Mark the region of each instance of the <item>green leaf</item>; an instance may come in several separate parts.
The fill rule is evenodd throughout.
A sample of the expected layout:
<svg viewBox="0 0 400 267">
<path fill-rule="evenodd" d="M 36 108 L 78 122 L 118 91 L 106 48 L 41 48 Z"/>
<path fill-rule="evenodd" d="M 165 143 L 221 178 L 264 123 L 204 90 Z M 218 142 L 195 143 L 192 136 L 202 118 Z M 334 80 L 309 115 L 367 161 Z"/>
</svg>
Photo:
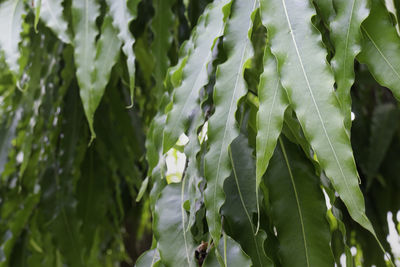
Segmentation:
<svg viewBox="0 0 400 267">
<path fill-rule="evenodd" d="M 37 30 L 37 26 L 39 21 L 40 15 L 40 13 L 42 2 L 41 0 L 37 0 L 32 3 L 34 3 L 35 11 L 34 28 L 36 33 L 38 32 Z"/>
<path fill-rule="evenodd" d="M 19 67 L 18 60 L 20 56 L 19 48 L 19 44 L 21 40 L 21 36 L 20 35 L 22 31 L 23 16 L 25 13 L 23 0 L 7 0 L 0 3 L 0 48 L 4 51 L 5 59 L 11 71 L 15 74 L 19 74 Z"/>
<path fill-rule="evenodd" d="M 9 228 L 6 232 L 5 239 L 2 240 L 0 248 L 0 267 L 4 267 L 8 266 L 8 264 L 13 247 L 21 234 L 24 228 L 28 222 L 30 217 L 40 198 L 40 194 L 29 194 L 19 205 L 18 210 L 16 210 L 12 216 L 12 219 L 8 223 Z M 0 214 L 1 216 L 4 214 Z"/>
<path fill-rule="evenodd" d="M 351 87 L 354 82 L 354 62 L 355 56 L 361 51 L 361 33 L 360 28 L 361 24 L 369 14 L 368 4 L 367 0 L 354 0 L 350 1 L 344 0 L 333 0 L 337 10 L 337 15 L 330 25 L 331 27 L 331 36 L 335 50 L 335 54 L 331 61 L 337 87 L 336 91 L 341 105 L 342 112 L 345 118 L 345 123 L 346 129 L 350 129 L 351 125 L 351 96 L 350 91 Z"/>
<path fill-rule="evenodd" d="M 76 67 L 76 75 L 80 89 L 80 93 L 85 112 L 93 138 L 95 135 L 93 127 L 93 118 L 95 110 L 94 103 L 92 103 L 92 94 L 93 92 L 92 77 L 96 64 L 95 65 L 96 53 L 95 38 L 98 33 L 96 25 L 96 19 L 99 14 L 99 6 L 95 0 L 72 0 L 72 24 L 75 35 L 73 40 L 74 50 L 74 55 Z"/>
<path fill-rule="evenodd" d="M 127 0 L 106 0 L 110 8 L 110 14 L 113 20 L 113 25 L 118 31 L 118 38 L 123 44 L 122 50 L 127 57 L 127 64 L 129 75 L 130 82 L 129 80 L 131 99 L 131 106 L 133 106 L 133 100 L 135 84 L 135 55 L 133 49 L 133 45 L 135 40 L 129 29 L 129 25 L 136 16 L 136 12 L 133 14 L 130 13 L 127 7 Z M 139 1 L 139 0 L 134 0 L 132 4 L 135 8 Z"/>
<path fill-rule="evenodd" d="M 271 160 L 269 168 L 266 173 L 265 177 L 265 181 L 269 191 L 269 197 L 271 205 L 271 217 L 277 231 L 277 235 L 280 245 L 279 253 L 283 266 L 333 266 L 333 256 L 330 250 L 330 235 L 329 226 L 325 218 L 326 208 L 323 194 L 319 185 L 319 179 L 314 173 L 314 168 L 298 147 L 281 137 L 279 141 L 280 144 Z"/>
<path fill-rule="evenodd" d="M 204 128 L 204 121 L 205 119 L 202 113 L 198 110 L 196 110 L 196 115 L 193 119 L 190 126 L 188 130 L 188 142 L 185 146 L 184 152 L 187 158 L 187 166 L 185 170 L 185 174 L 183 178 L 183 183 L 188 183 L 185 186 L 185 191 L 181 194 L 185 193 L 190 204 L 190 209 L 188 223 L 187 222 L 188 227 L 192 227 L 195 222 L 196 214 L 203 199 L 202 193 L 200 189 L 200 183 L 204 181 L 200 169 L 201 169 L 199 161 L 198 156 L 201 150 L 201 146 L 199 142 L 198 129 L 203 125 Z"/>
<path fill-rule="evenodd" d="M 365 166 L 366 168 L 366 173 L 369 178 L 373 178 L 377 173 L 381 164 L 385 157 L 391 143 L 394 135 L 398 127 L 394 127 L 399 122 L 400 113 L 398 109 L 392 104 L 383 104 L 375 108 L 372 115 L 371 128 L 371 132 L 369 140 L 369 147 L 367 163 Z"/>
<path fill-rule="evenodd" d="M 361 52 L 357 58 L 360 62 L 365 63 L 376 80 L 382 85 L 389 88 L 397 99 L 400 100 L 400 38 L 395 28 L 392 23 L 389 12 L 386 9 L 383 3 L 379 0 L 373 0 L 371 6 L 371 11 L 369 16 L 363 23 L 361 27 L 364 38 L 363 39 Z"/>
<path fill-rule="evenodd" d="M 48 27 L 57 35 L 59 39 L 65 43 L 71 43 L 70 35 L 69 37 L 68 33 L 68 27 L 67 23 L 63 17 L 63 10 L 62 1 L 52 0 L 41 0 L 40 18 L 45 24 Z"/>
<path fill-rule="evenodd" d="M 149 181 L 149 177 L 146 177 L 143 181 L 140 188 L 136 198 L 136 202 L 139 202 L 141 200 L 147 189 Z"/>
<path fill-rule="evenodd" d="M 307 141 L 305 137 L 300 124 L 292 109 L 288 107 L 284 115 L 284 122 L 285 122 L 283 127 L 282 132 L 291 142 L 296 143 L 301 146 L 305 154 L 311 161 L 315 161 L 313 152 L 310 145 Z"/>
<path fill-rule="evenodd" d="M 22 108 L 19 108 L 14 111 L 12 115 L 10 113 L 9 118 L 9 119 L 4 121 L 1 125 L 0 129 L 0 174 L 3 174 L 4 168 L 8 160 L 9 151 L 12 146 L 12 139 L 15 137 L 16 133 L 17 126 L 20 119 L 21 118 Z M 2 177 L 4 175 L 0 175 L 1 179 Z"/>
<path fill-rule="evenodd" d="M 264 249 L 264 245 L 267 235 L 262 229 L 256 232 L 256 228 L 253 223 L 253 214 L 257 212 L 257 197 L 254 193 L 254 188 L 256 183 L 255 174 L 255 162 L 252 154 L 252 150 L 249 146 L 247 137 L 241 134 L 233 141 L 230 147 L 230 158 L 233 171 L 232 175 L 224 182 L 224 191 L 227 199 L 221 209 L 221 212 L 225 219 L 224 224 L 224 229 L 228 228 L 227 233 L 233 238 L 238 241 L 245 252 L 251 257 L 254 267 L 258 266 L 262 267 L 273 266 L 272 262 L 265 253 Z"/>
<path fill-rule="evenodd" d="M 219 210 L 224 201 L 223 182 L 230 174 L 230 167 L 228 149 L 230 144 L 239 132 L 235 117 L 238 102 L 246 93 L 246 86 L 243 76 L 246 66 L 246 62 L 252 55 L 252 48 L 250 39 L 252 24 L 252 14 L 256 7 L 258 2 L 254 0 L 249 2 L 237 1 L 232 4 L 232 8 L 231 17 L 227 24 L 224 35 L 224 49 L 227 55 L 228 59 L 217 68 L 216 81 L 213 96 L 215 111 L 211 117 L 208 124 L 208 143 L 210 147 L 205 157 L 205 176 L 207 180 L 207 187 L 205 191 L 205 204 L 207 211 L 206 215 L 209 228 L 212 237 L 215 243 L 218 244 L 221 232 L 221 219 L 219 214 Z"/>
<path fill-rule="evenodd" d="M 151 25 L 154 35 L 154 39 L 151 46 L 154 59 L 156 63 L 153 72 L 155 80 L 155 90 L 154 94 L 158 100 L 160 99 L 164 91 L 164 87 L 163 83 L 169 64 L 168 52 L 170 45 L 172 41 L 172 36 L 170 33 L 174 23 L 174 16 L 172 12 L 172 7 L 176 0 L 154 0 L 153 5 L 155 10 L 155 14 Z"/>
<path fill-rule="evenodd" d="M 365 213 L 365 206 L 363 196 L 358 185 L 358 175 L 349 139 L 344 126 L 344 120 L 340 111 L 340 107 L 333 88 L 334 80 L 326 61 L 326 51 L 322 48 L 321 37 L 316 33 L 310 19 L 315 13 L 308 2 L 299 2 L 291 0 L 274 1 L 265 0 L 261 2 L 263 22 L 269 32 L 272 53 L 276 56 L 282 85 L 287 92 L 290 103 L 298 118 L 307 139 L 314 151 L 322 168 L 345 204 L 352 218 L 375 235 L 373 228 Z"/>
<path fill-rule="evenodd" d="M 230 237 L 224 234 L 219 243 L 217 253 L 214 246 L 211 250 L 210 250 L 202 266 L 205 267 L 218 267 L 222 266 L 237 267 L 248 267 L 252 266 L 250 258 L 244 253 L 239 244 Z M 217 254 L 222 255 L 223 259 L 222 265 L 218 259 Z"/>
<path fill-rule="evenodd" d="M 185 190 L 183 184 L 169 184 L 161 192 L 155 206 L 154 231 L 158 244 L 158 249 L 160 253 L 162 261 L 166 266 L 195 266 L 195 244 L 192 236 L 190 230 L 187 229 L 187 215 L 184 209 L 181 191 Z"/>
<path fill-rule="evenodd" d="M 260 77 L 260 82 L 258 87 L 259 109 L 257 113 L 257 126 L 256 149 L 256 195 L 258 196 L 259 188 L 262 177 L 268 166 L 269 161 L 273 154 L 277 140 L 282 129 L 283 123 L 284 113 L 288 105 L 287 97 L 285 92 L 281 85 L 277 71 L 277 68 L 274 56 L 271 53 L 270 48 L 267 44 L 264 54 L 264 70 Z M 259 208 L 258 197 L 257 198 L 257 211 Z"/>
<path fill-rule="evenodd" d="M 231 2 L 228 0 L 220 0 L 209 5 L 200 18 L 198 25 L 192 32 L 193 49 L 189 52 L 186 64 L 183 70 L 183 77 L 185 77 L 180 86 L 174 89 L 173 102 L 172 108 L 167 115 L 167 119 L 163 137 L 164 137 L 163 150 L 165 154 L 176 142 L 181 134 L 187 130 L 189 120 L 193 114 L 194 109 L 198 106 L 200 89 L 207 84 L 209 79 L 207 70 L 212 59 L 212 53 L 216 41 L 223 33 L 225 22 L 224 6 Z"/>
<path fill-rule="evenodd" d="M 75 45 L 75 61 L 77 66 L 77 70 L 76 74 L 80 88 L 80 93 L 86 117 L 88 121 L 92 136 L 91 141 L 96 137 L 93 125 L 93 121 L 94 115 L 102 97 L 110 75 L 111 69 L 115 63 L 120 49 L 121 43 L 117 37 L 117 31 L 113 28 L 111 18 L 108 16 L 105 17 L 102 28 L 102 33 L 96 48 L 95 43 L 95 39 L 97 32 L 95 21 L 98 15 L 98 6 L 94 0 L 87 0 L 83 1 L 73 1 L 73 24 L 75 32 L 74 47 Z"/>
<path fill-rule="evenodd" d="M 338 229 L 336 233 L 341 240 L 339 240 L 342 244 L 343 248 L 342 249 L 338 255 L 335 255 L 335 243 L 334 245 L 335 231 L 332 235 L 332 239 L 331 244 L 333 254 L 334 252 L 334 257 L 336 258 L 337 256 L 337 264 L 339 264 L 342 253 L 345 253 L 346 257 L 346 267 L 352 267 L 354 266 L 353 261 L 353 257 L 351 253 L 351 251 L 348 245 L 349 241 L 347 240 L 346 227 L 343 221 L 342 220 L 342 216 L 343 218 L 341 211 L 333 205 L 332 208 L 333 220 L 336 220 L 337 227 Z"/>
<path fill-rule="evenodd" d="M 322 16 L 324 23 L 328 25 L 331 20 L 335 15 L 334 0 L 313 0 L 314 4 L 319 10 Z"/>
<path fill-rule="evenodd" d="M 106 16 L 103 23 L 101 36 L 97 44 L 95 63 L 96 67 L 92 76 L 92 87 L 89 93 L 89 97 L 90 97 L 88 109 L 92 112 L 91 114 L 93 118 L 94 113 L 97 108 L 104 93 L 104 91 L 110 77 L 112 68 L 116 62 L 119 54 L 121 43 L 117 36 L 117 32 L 112 25 L 112 20 L 110 16 Z"/>
</svg>

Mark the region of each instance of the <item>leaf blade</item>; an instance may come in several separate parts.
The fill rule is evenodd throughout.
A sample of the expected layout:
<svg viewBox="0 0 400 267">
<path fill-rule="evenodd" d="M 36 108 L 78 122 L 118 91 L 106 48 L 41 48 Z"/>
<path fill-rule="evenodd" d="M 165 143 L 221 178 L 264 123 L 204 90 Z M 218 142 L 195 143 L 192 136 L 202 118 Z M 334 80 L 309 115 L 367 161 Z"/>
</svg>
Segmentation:
<svg viewBox="0 0 400 267">
<path fill-rule="evenodd" d="M 283 266 L 333 266 L 333 256 L 330 250 L 330 233 L 328 224 L 325 218 L 326 208 L 324 201 L 324 197 L 319 186 L 319 179 L 314 173 L 314 168 L 303 154 L 301 150 L 281 137 L 279 140 L 279 144 L 264 178 L 269 189 L 271 206 L 271 216 L 277 231 L 280 244 L 279 255 L 280 253 Z"/>
<path fill-rule="evenodd" d="M 252 51 L 250 39 L 247 35 L 252 23 L 251 15 L 256 6 L 257 1 L 251 1 L 250 4 L 242 1 L 237 1 L 232 4 L 231 18 L 227 24 L 224 46 L 229 56 L 227 61 L 218 67 L 215 87 L 213 96 L 215 108 L 215 113 L 211 116 L 208 126 L 208 140 L 210 148 L 205 157 L 205 176 L 207 180 L 207 187 L 205 191 L 205 204 L 207 211 L 206 216 L 212 238 L 216 244 L 219 242 L 221 231 L 221 226 L 219 210 L 224 201 L 223 184 L 224 180 L 230 175 L 228 148 L 230 144 L 239 133 L 237 128 L 235 117 L 236 105 L 239 100 L 246 92 L 245 82 L 243 78 L 244 66 L 246 60 L 250 58 Z"/>
<path fill-rule="evenodd" d="M 167 115 L 167 119 L 163 136 L 164 140 L 163 147 L 164 153 L 168 151 L 176 142 L 181 134 L 187 130 L 188 122 L 193 115 L 193 111 L 198 104 L 200 89 L 206 85 L 209 79 L 208 74 L 208 66 L 212 60 L 213 48 L 217 38 L 221 36 L 224 29 L 225 19 L 223 7 L 229 3 L 229 0 L 223 0 L 211 4 L 200 18 L 198 25 L 192 34 L 191 40 L 196 48 L 189 52 L 188 58 L 185 66 L 183 69 L 183 75 L 185 78 L 182 82 L 179 87 L 175 88 L 172 102 L 173 104 L 172 108 Z"/>
<path fill-rule="evenodd" d="M 382 2 L 373 0 L 369 17 L 364 22 L 361 27 L 364 38 L 363 39 L 361 52 L 357 58 L 360 62 L 367 64 L 368 67 L 375 80 L 382 85 L 389 88 L 393 93 L 397 100 L 400 100 L 400 39 L 395 28 L 391 22 L 389 15 L 390 16 Z"/>
<path fill-rule="evenodd" d="M 136 16 L 136 8 L 134 14 L 130 13 L 127 7 L 127 0 L 106 0 L 110 8 L 110 14 L 113 19 L 113 25 L 118 31 L 118 37 L 123 44 L 122 49 L 124 53 L 127 57 L 127 64 L 129 76 L 129 82 L 131 98 L 131 103 L 130 108 L 133 104 L 133 100 L 135 84 L 135 54 L 133 50 L 133 44 L 135 43 L 135 39 L 129 29 L 129 25 Z M 139 1 L 135 0 L 132 5 L 136 7 Z"/>
<path fill-rule="evenodd" d="M 280 82 L 275 59 L 272 54 L 269 46 L 266 46 L 264 54 L 264 70 L 260 77 L 259 88 L 258 86 L 259 108 L 257 115 L 257 125 L 256 148 L 256 195 L 258 196 L 259 186 L 263 175 L 267 169 L 269 161 L 273 154 L 278 138 L 283 126 L 284 114 L 288 105 L 286 93 L 282 87 Z M 257 198 L 257 211 L 259 208 L 258 197 Z"/>
<path fill-rule="evenodd" d="M 23 0 L 8 0 L 0 3 L 0 30 L 2 33 L 0 36 L 0 47 L 4 52 L 6 61 L 11 71 L 16 75 L 19 71 L 19 67 L 18 63 L 19 55 L 18 46 L 21 40 L 22 25 L 23 21 L 22 17 L 25 13 L 23 4 Z"/>
<path fill-rule="evenodd" d="M 169 184 L 161 192 L 155 206 L 155 212 L 154 229 L 162 262 L 167 266 L 195 266 L 194 259 L 194 254 L 195 248 L 194 241 L 190 232 L 186 229 L 186 225 L 182 225 L 187 221 L 187 216 L 182 206 L 181 196 L 182 184 Z M 184 217 L 182 222 L 182 216 Z"/>
<path fill-rule="evenodd" d="M 93 125 L 93 119 L 94 113 L 93 106 L 91 102 L 92 80 L 92 74 L 95 69 L 96 50 L 95 39 L 97 34 L 96 19 L 99 15 L 99 6 L 95 0 L 72 0 L 72 24 L 75 34 L 73 42 L 75 48 L 74 51 L 74 55 L 76 67 L 76 74 L 80 90 L 80 94 L 87 120 L 93 137 L 95 136 Z"/>
<path fill-rule="evenodd" d="M 345 117 L 345 124 L 347 129 L 350 129 L 351 125 L 351 99 L 350 90 L 355 78 L 354 71 L 354 60 L 356 56 L 361 50 L 361 33 L 360 29 L 361 23 L 365 20 L 369 13 L 368 5 L 367 1 L 363 0 L 343 1 L 345 0 L 335 0 L 335 5 L 338 11 L 337 15 L 330 25 L 331 29 L 332 40 L 335 48 L 335 54 L 331 62 L 337 85 L 336 91 L 340 102 L 342 111 Z M 346 24 L 346 28 L 342 26 Z"/>
<path fill-rule="evenodd" d="M 358 185 L 358 174 L 354 160 L 349 138 L 345 130 L 343 117 L 340 111 L 340 107 L 333 89 L 333 77 L 326 63 L 326 52 L 321 45 L 321 37 L 314 32 L 314 28 L 311 22 L 311 18 L 314 14 L 314 10 L 305 2 L 283 0 L 278 2 L 265 0 L 261 4 L 263 21 L 270 33 L 272 53 L 276 56 L 278 63 L 278 69 L 283 87 L 286 89 L 291 106 L 296 113 L 308 141 L 314 150 L 323 169 L 346 205 L 352 218 L 365 228 L 375 235 L 374 229 L 365 214 L 364 198 Z M 283 46 L 279 44 L 288 44 Z"/>
<path fill-rule="evenodd" d="M 63 18 L 63 9 L 61 1 L 49 0 L 41 0 L 40 14 L 40 18 L 43 20 L 47 27 L 49 27 L 53 32 L 57 34 L 58 38 L 65 43 L 70 43 L 71 39 L 68 33 L 68 27 L 67 23 Z"/>
<path fill-rule="evenodd" d="M 251 149 L 248 143 L 247 137 L 241 134 L 232 143 L 230 147 L 230 158 L 233 171 L 231 176 L 225 180 L 224 187 L 224 191 L 226 195 L 226 200 L 220 211 L 226 220 L 224 226 L 228 234 L 233 238 L 239 242 L 243 249 L 251 258 L 254 266 L 273 266 L 272 262 L 265 253 L 264 246 L 266 239 L 266 233 L 262 230 L 258 231 L 253 223 L 253 214 L 257 212 L 257 197 L 254 193 L 254 187 L 256 183 L 255 174 L 255 164 Z"/>
</svg>

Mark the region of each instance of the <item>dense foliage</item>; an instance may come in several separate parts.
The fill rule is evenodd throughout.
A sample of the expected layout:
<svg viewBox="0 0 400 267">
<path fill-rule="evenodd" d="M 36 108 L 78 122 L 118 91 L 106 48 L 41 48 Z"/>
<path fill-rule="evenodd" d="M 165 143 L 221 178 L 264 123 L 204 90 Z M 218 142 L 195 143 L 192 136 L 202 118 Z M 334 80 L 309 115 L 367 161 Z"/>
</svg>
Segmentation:
<svg viewBox="0 0 400 267">
<path fill-rule="evenodd" d="M 398 212 L 400 208 L 400 109 L 396 99 L 400 99 L 400 2 L 396 0 L 37 0 L 0 0 L 0 266 L 196 266 L 390 266 L 398 259 L 387 240 L 390 223 L 399 231 Z"/>
</svg>

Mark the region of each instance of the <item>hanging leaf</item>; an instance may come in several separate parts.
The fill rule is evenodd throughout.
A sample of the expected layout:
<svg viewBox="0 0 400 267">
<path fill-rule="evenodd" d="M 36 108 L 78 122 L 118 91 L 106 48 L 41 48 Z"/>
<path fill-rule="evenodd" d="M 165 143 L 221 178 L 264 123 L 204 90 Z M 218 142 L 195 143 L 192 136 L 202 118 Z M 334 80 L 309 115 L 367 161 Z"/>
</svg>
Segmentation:
<svg viewBox="0 0 400 267">
<path fill-rule="evenodd" d="M 68 27 L 67 23 L 63 17 L 63 7 L 61 1 L 51 0 L 41 0 L 40 15 L 40 19 L 44 21 L 45 25 L 51 29 L 58 37 L 61 40 L 65 43 L 70 43 L 71 41 L 68 32 Z"/>
<path fill-rule="evenodd" d="M 8 265 L 10 258 L 14 245 L 18 239 L 28 221 L 28 220 L 32 213 L 39 200 L 40 196 L 39 194 L 29 194 L 26 198 L 20 205 L 19 210 L 15 211 L 9 224 L 9 228 L 6 232 L 5 237 L 2 241 L 2 245 L 0 247 L 0 267 L 5 267 L 10 265 Z M 0 216 L 4 218 L 2 213 Z"/>
<path fill-rule="evenodd" d="M 399 110 L 392 104 L 385 104 L 376 107 L 373 112 L 371 126 L 371 132 L 369 140 L 369 146 L 368 157 L 366 165 L 366 173 L 369 178 L 373 178 L 377 173 L 382 162 L 393 139 L 393 137 L 398 127 L 393 127 L 393 125 L 396 125 L 399 120 Z"/>
<path fill-rule="evenodd" d="M 328 224 L 325 218 L 326 210 L 323 194 L 319 186 L 319 179 L 314 173 L 314 168 L 303 155 L 303 153 L 298 147 L 281 137 L 277 148 L 265 176 L 265 181 L 269 191 L 269 195 L 271 206 L 271 217 L 276 227 L 280 247 L 279 251 L 280 257 L 283 266 L 333 266 L 333 256 L 329 246 L 330 240 L 330 233 Z M 285 209 L 284 213 L 280 212 Z"/>
<path fill-rule="evenodd" d="M 205 191 L 205 204 L 207 211 L 206 215 L 209 228 L 212 237 L 215 243 L 218 244 L 221 232 L 221 218 L 219 214 L 219 210 L 224 201 L 223 185 L 224 181 L 230 174 L 230 167 L 228 149 L 230 144 L 239 133 L 235 118 L 237 104 L 241 97 L 246 94 L 246 88 L 243 76 L 247 61 L 253 53 L 250 39 L 251 33 L 253 13 L 257 6 L 257 1 L 253 0 L 249 2 L 237 1 L 232 4 L 231 18 L 227 24 L 224 35 L 224 49 L 228 57 L 227 61 L 220 65 L 217 69 L 216 82 L 213 97 L 215 108 L 215 112 L 211 117 L 208 124 L 208 142 L 211 146 L 205 157 L 205 176 L 207 180 L 207 187 Z"/>
<path fill-rule="evenodd" d="M 87 108 L 91 113 L 93 118 L 94 113 L 97 108 L 104 93 L 105 88 L 109 80 L 112 68 L 116 62 L 118 57 L 121 44 L 121 41 L 117 37 L 117 32 L 112 25 L 112 21 L 111 17 L 107 16 L 104 20 L 102 28 L 102 33 L 100 38 L 97 44 L 96 51 L 95 65 L 96 67 L 92 75 L 92 88 L 89 93 L 89 100 Z M 83 102 L 84 106 L 85 108 L 85 102 Z"/>
<path fill-rule="evenodd" d="M 91 141 L 96 137 L 93 125 L 93 117 L 103 95 L 105 87 L 108 81 L 112 66 L 114 65 L 118 54 L 121 43 L 117 37 L 117 33 L 112 24 L 111 17 L 106 17 L 103 22 L 102 33 L 96 48 L 95 39 L 97 32 L 95 21 L 99 13 L 98 6 L 94 0 L 90 0 L 83 2 L 74 0 L 72 8 L 73 18 L 73 23 L 75 34 L 74 44 L 75 48 L 75 60 L 77 68 L 77 76 L 79 85 L 81 89 L 80 93 L 85 112 L 89 125 L 92 136 Z"/>
<path fill-rule="evenodd" d="M 326 51 L 322 48 L 321 39 L 311 22 L 311 18 L 315 13 L 308 3 L 288 0 L 284 0 L 280 2 L 265 0 L 261 3 L 263 23 L 269 31 L 272 53 L 276 56 L 278 63 L 278 69 L 283 87 L 286 89 L 290 103 L 298 118 L 307 139 L 315 152 L 321 166 L 344 202 L 352 218 L 375 235 L 371 224 L 365 214 L 365 206 L 363 196 L 358 185 L 358 175 L 352 152 L 350 141 L 345 129 L 343 117 L 333 88 L 334 80 L 326 62 Z"/>
<path fill-rule="evenodd" d="M 135 265 L 137 267 L 160 267 L 164 266 L 161 262 L 158 250 L 157 249 L 153 249 L 145 252 L 139 257 Z"/>
<path fill-rule="evenodd" d="M 192 227 L 195 222 L 196 214 L 200 208 L 203 197 L 202 193 L 200 189 L 200 184 L 204 179 L 201 174 L 199 161 L 198 157 L 201 150 L 201 146 L 199 142 L 198 130 L 204 123 L 205 118 L 201 112 L 196 111 L 196 116 L 193 120 L 188 130 L 188 142 L 185 146 L 184 152 L 187 158 L 187 166 L 184 172 L 183 183 L 187 183 L 187 185 L 184 185 L 185 189 L 181 194 L 185 194 L 188 196 L 186 197 L 189 202 L 190 206 L 188 224 L 187 222 L 188 227 Z"/>
<path fill-rule="evenodd" d="M 23 19 L 23 15 L 25 15 L 24 4 L 24 0 L 7 0 L 0 3 L 0 48 L 4 53 L 6 61 L 11 71 L 15 74 L 19 74 L 19 67 L 18 60 L 20 56 L 19 48 L 19 44 L 21 40 L 22 25 Z"/>
<path fill-rule="evenodd" d="M 92 103 L 92 94 L 93 88 L 92 81 L 92 77 L 95 67 L 96 52 L 95 39 L 97 34 L 98 34 L 95 21 L 99 14 L 99 6 L 95 0 L 88 0 L 84 1 L 78 0 L 72 0 L 72 24 L 75 34 L 73 42 L 74 48 L 74 55 L 76 67 L 76 74 L 79 86 L 80 86 L 80 93 L 85 112 L 93 138 L 95 135 L 93 127 L 93 118 L 95 110 L 94 106 L 98 106 Z"/>
<path fill-rule="evenodd" d="M 230 158 L 233 171 L 231 176 L 225 180 L 224 187 L 224 191 L 227 199 L 221 209 L 222 214 L 226 220 L 223 227 L 229 229 L 228 234 L 237 241 L 238 241 L 243 249 L 251 258 L 254 266 L 266 267 L 267 266 L 273 266 L 272 262 L 265 253 L 264 244 L 267 236 L 263 229 L 256 232 L 256 228 L 253 222 L 253 214 L 257 212 L 257 197 L 254 193 L 254 189 L 256 181 L 255 176 L 255 164 L 251 149 L 248 143 L 247 137 L 241 134 L 233 141 L 230 147 Z"/>
<path fill-rule="evenodd" d="M 374 77 L 381 85 L 389 88 L 397 99 L 400 100 L 400 38 L 396 30 L 391 21 L 390 15 L 383 3 L 379 0 L 373 0 L 371 3 L 371 10 L 370 14 L 361 27 L 363 35 L 362 49 L 361 52 L 357 58 L 360 62 L 365 63 Z"/>
<path fill-rule="evenodd" d="M 181 196 L 181 191 L 185 189 L 182 184 L 168 184 L 162 191 L 155 205 L 155 216 L 154 221 L 156 238 L 158 242 L 158 247 L 163 263 L 167 266 L 196 266 L 195 261 L 195 244 L 190 231 L 187 228 L 187 215 L 183 205 L 183 200 Z"/>
<path fill-rule="evenodd" d="M 361 51 L 361 32 L 360 28 L 361 24 L 369 14 L 368 3 L 366 0 L 354 0 L 350 1 L 344 0 L 335 0 L 334 3 L 337 10 L 337 15 L 330 25 L 331 27 L 331 35 L 335 50 L 335 54 L 331 61 L 332 67 L 334 71 L 335 79 L 337 86 L 336 90 L 341 106 L 342 112 L 345 118 L 345 123 L 346 129 L 350 129 L 351 125 L 351 96 L 350 91 L 351 87 L 354 82 L 354 62 L 355 56 Z M 346 24 L 346 28 L 342 26 Z"/>
<path fill-rule="evenodd" d="M 163 82 L 169 65 L 168 50 L 171 44 L 172 39 L 172 35 L 170 33 L 173 26 L 174 20 L 174 16 L 171 9 L 176 0 L 155 0 L 154 3 L 155 14 L 151 25 L 154 35 L 154 39 L 151 46 L 154 59 L 156 63 L 154 66 L 153 72 L 155 80 L 155 95 L 162 95 L 164 91 L 164 87 Z"/>
<path fill-rule="evenodd" d="M 259 188 L 262 177 L 268 166 L 269 161 L 272 156 L 280 133 L 283 125 L 284 112 L 288 105 L 286 93 L 282 87 L 280 82 L 274 57 L 271 53 L 269 46 L 266 46 L 264 54 L 264 70 L 261 75 L 258 89 L 259 107 L 257 114 L 256 160 L 256 195 L 258 195 Z M 257 210 L 259 211 L 258 197 L 257 198 Z"/>
<path fill-rule="evenodd" d="M 182 74 L 185 78 L 181 85 L 174 90 L 172 107 L 167 116 L 167 120 L 164 132 L 164 137 L 163 150 L 165 154 L 176 142 L 181 134 L 184 133 L 188 126 L 188 122 L 193 115 L 193 111 L 198 107 L 200 89 L 206 85 L 209 79 L 207 70 L 212 59 L 213 49 L 217 39 L 223 34 L 224 27 L 227 14 L 223 14 L 227 11 L 225 7 L 230 1 L 228 0 L 220 0 L 209 5 L 199 20 L 198 26 L 192 32 L 192 40 L 194 49 L 190 51 Z"/>
<path fill-rule="evenodd" d="M 243 251 L 238 243 L 237 243 L 230 237 L 224 234 L 220 241 L 218 247 L 217 252 L 214 246 L 211 250 L 210 250 L 204 262 L 203 267 L 218 267 L 222 266 L 239 267 L 248 267 L 252 266 L 251 260 L 249 258 Z M 224 260 L 221 264 L 216 256 L 217 253 L 223 256 Z"/>
<path fill-rule="evenodd" d="M 131 98 L 131 106 L 133 106 L 133 100 L 135 84 L 135 55 L 133 49 L 133 45 L 135 41 L 133 36 L 130 31 L 129 26 L 132 21 L 136 16 L 136 7 L 139 1 L 138 0 L 134 0 L 132 4 L 130 4 L 134 7 L 134 15 L 131 9 L 127 9 L 127 0 L 106 0 L 110 8 L 110 13 L 112 17 L 113 21 L 113 25 L 118 31 L 118 36 L 119 40 L 123 43 L 122 49 L 124 53 L 127 57 L 127 64 L 129 75 L 129 82 Z M 131 11 L 132 13 L 128 12 Z"/>
</svg>

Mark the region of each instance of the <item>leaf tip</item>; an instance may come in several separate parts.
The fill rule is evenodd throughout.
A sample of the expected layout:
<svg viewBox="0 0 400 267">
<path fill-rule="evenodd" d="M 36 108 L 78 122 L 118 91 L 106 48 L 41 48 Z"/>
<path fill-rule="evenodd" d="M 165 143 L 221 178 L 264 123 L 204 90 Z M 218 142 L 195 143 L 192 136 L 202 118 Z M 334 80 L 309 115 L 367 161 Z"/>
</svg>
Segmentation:
<svg viewBox="0 0 400 267">
<path fill-rule="evenodd" d="M 95 139 L 96 137 L 96 133 L 95 135 L 94 130 L 91 135 L 91 138 L 88 144 L 88 147 L 90 147 Z"/>
</svg>

